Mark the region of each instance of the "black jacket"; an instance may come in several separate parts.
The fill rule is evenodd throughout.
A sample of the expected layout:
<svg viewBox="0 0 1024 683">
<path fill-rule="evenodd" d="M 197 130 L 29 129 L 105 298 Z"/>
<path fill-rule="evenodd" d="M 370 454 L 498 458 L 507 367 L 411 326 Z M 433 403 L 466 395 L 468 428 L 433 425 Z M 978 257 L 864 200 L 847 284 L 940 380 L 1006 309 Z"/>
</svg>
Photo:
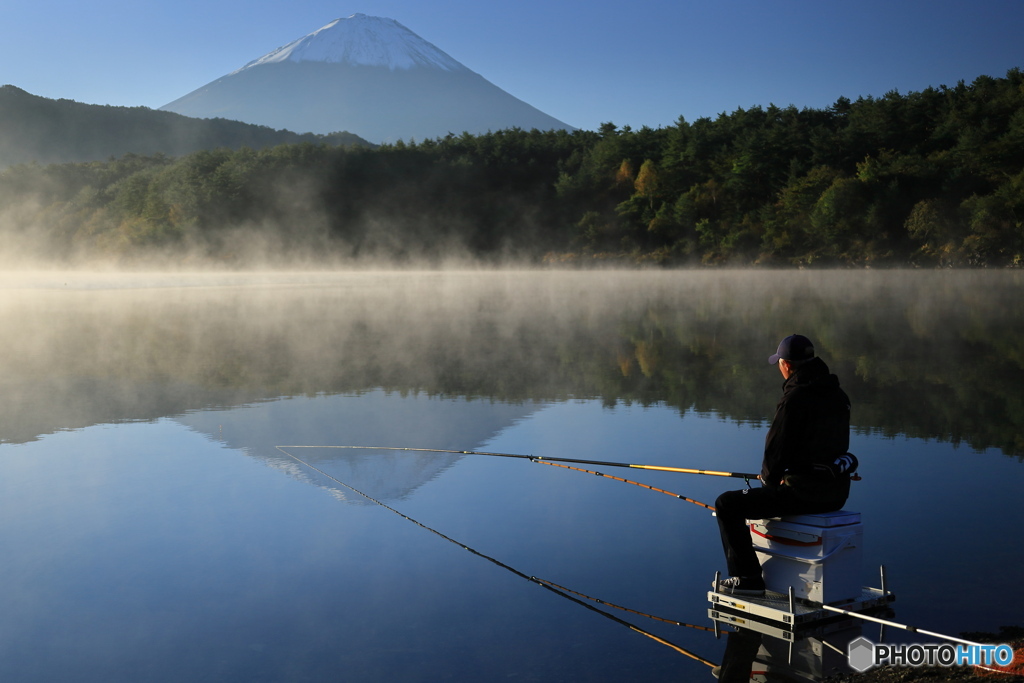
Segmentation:
<svg viewBox="0 0 1024 683">
<path fill-rule="evenodd" d="M 814 358 L 795 368 L 795 372 L 783 384 L 783 396 L 777 406 L 773 422 L 767 435 L 761 475 L 764 486 L 778 486 L 785 478 L 801 497 L 820 499 L 845 498 L 849 489 L 849 476 L 836 477 L 813 467 L 818 464 L 830 464 L 839 456 L 847 452 L 849 447 L 850 400 L 840 387 L 838 379 L 820 358 Z"/>
</svg>

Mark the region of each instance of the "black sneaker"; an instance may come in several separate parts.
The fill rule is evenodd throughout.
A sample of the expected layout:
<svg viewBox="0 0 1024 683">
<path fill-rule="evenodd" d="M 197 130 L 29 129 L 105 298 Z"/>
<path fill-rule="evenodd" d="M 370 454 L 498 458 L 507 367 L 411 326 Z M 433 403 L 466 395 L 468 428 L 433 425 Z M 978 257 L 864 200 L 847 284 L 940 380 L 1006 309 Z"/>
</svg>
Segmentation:
<svg viewBox="0 0 1024 683">
<path fill-rule="evenodd" d="M 720 593 L 731 595 L 755 597 L 763 597 L 765 594 L 765 585 L 763 580 L 759 578 L 739 577 L 729 577 L 718 582 L 717 589 Z"/>
</svg>

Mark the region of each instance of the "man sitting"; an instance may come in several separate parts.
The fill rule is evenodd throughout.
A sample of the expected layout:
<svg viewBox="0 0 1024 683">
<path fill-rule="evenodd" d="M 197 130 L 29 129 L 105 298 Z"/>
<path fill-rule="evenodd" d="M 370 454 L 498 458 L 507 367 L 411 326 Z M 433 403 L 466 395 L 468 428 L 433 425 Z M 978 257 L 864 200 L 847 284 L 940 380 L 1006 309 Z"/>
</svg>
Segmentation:
<svg viewBox="0 0 1024 683">
<path fill-rule="evenodd" d="M 718 591 L 735 595 L 764 596 L 765 586 L 746 520 L 801 514 L 830 512 L 842 508 L 849 494 L 850 480 L 848 469 L 836 464 L 847 453 L 849 446 L 850 402 L 838 379 L 816 354 L 809 338 L 794 334 L 783 339 L 768 363 L 777 364 L 784 378 L 783 393 L 767 436 L 760 477 L 762 487 L 726 492 L 718 497 L 715 506 L 730 577 L 719 582 Z"/>
</svg>

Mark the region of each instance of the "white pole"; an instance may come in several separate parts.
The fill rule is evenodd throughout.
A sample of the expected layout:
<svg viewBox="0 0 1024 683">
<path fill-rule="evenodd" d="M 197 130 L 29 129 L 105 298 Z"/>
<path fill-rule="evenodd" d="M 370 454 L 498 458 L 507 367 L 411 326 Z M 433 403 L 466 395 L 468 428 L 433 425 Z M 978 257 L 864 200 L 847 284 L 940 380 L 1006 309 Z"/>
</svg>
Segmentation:
<svg viewBox="0 0 1024 683">
<path fill-rule="evenodd" d="M 913 627 L 850 611 L 822 604 L 823 609 L 894 627 L 909 631 L 923 634 L 948 640 L 968 645 L 976 646 L 981 644 L 970 641 Z"/>
</svg>

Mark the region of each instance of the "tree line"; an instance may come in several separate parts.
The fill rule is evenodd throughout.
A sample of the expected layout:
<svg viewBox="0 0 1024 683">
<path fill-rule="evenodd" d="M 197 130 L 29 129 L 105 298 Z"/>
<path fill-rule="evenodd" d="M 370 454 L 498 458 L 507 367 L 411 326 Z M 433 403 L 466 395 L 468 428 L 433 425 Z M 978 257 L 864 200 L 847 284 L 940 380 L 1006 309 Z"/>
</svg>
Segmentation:
<svg viewBox="0 0 1024 683">
<path fill-rule="evenodd" d="M 69 259 L 100 254 L 124 259 L 153 253 L 188 254 L 220 261 L 242 260 L 259 246 L 270 253 L 351 259 L 373 256 L 395 262 L 442 259 L 453 254 L 491 261 L 510 259 L 553 264 L 763 265 L 774 266 L 1020 266 L 1024 261 L 1024 73 L 1014 68 L 1003 78 L 986 77 L 911 93 L 838 100 L 828 109 L 759 106 L 657 129 L 603 125 L 596 131 L 526 131 L 517 129 L 389 144 L 375 148 L 314 143 L 201 151 L 178 157 L 129 155 L 103 162 L 17 166 L 0 173 L 0 206 L 4 206 L 7 236 L 44 238 L 32 243 L 50 257 Z"/>
</svg>

